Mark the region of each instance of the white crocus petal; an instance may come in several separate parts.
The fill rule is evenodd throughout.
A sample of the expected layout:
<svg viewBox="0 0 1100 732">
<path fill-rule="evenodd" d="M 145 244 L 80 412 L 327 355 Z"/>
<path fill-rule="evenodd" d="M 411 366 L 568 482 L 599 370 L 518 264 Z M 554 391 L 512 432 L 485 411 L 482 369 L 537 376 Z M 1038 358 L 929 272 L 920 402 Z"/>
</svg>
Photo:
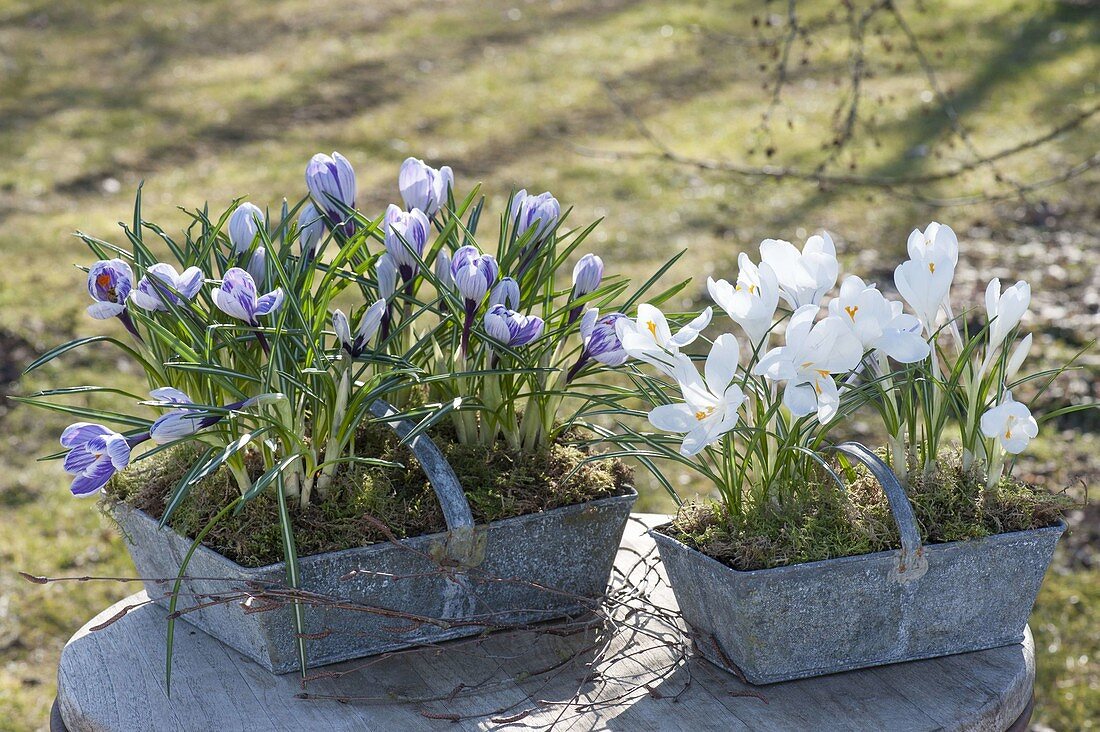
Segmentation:
<svg viewBox="0 0 1100 732">
<path fill-rule="evenodd" d="M 657 308 L 648 304 L 641 304 L 638 308 L 637 326 L 640 332 L 648 331 L 656 345 L 663 347 L 667 345 L 672 336 L 667 320 L 662 312 Z"/>
<path fill-rule="evenodd" d="M 121 314 L 126 306 L 122 303 L 115 303 L 107 301 L 102 301 L 93 303 L 87 307 L 86 311 L 88 315 L 95 319 L 107 319 Z"/>
<path fill-rule="evenodd" d="M 839 410 L 839 392 L 835 382 L 831 376 L 820 375 L 814 384 L 817 407 L 817 417 L 820 423 L 827 424 L 836 416 Z"/>
<path fill-rule="evenodd" d="M 1017 454 L 1023 451 L 1038 432 L 1038 425 L 1027 406 L 1014 400 L 1010 391 L 1006 391 L 1000 404 L 990 409 L 981 416 L 980 429 L 987 438 L 995 438 L 1007 454 Z"/>
<path fill-rule="evenodd" d="M 705 382 L 710 392 L 715 395 L 723 395 L 735 377 L 738 366 L 740 351 L 739 343 L 734 335 L 726 333 L 715 339 L 704 366 Z"/>
<path fill-rule="evenodd" d="M 1032 334 L 1029 333 L 1019 342 L 1007 360 L 1004 377 L 1005 381 L 1012 379 L 1019 371 L 1030 352 L 1033 339 Z"/>
<path fill-rule="evenodd" d="M 817 395 L 814 387 L 807 383 L 802 384 L 789 384 L 785 387 L 783 395 L 783 403 L 795 417 L 802 417 L 813 413 L 817 408 Z"/>
<path fill-rule="evenodd" d="M 693 410 L 686 404 L 680 403 L 678 404 L 660 405 L 649 412 L 648 418 L 651 424 L 657 429 L 669 432 L 684 433 L 688 432 L 697 425 Z"/>
<path fill-rule="evenodd" d="M 713 314 L 712 308 L 706 307 L 703 312 L 687 324 L 669 339 L 669 345 L 675 348 L 681 348 L 695 341 L 702 331 L 710 324 Z"/>
<path fill-rule="evenodd" d="M 801 252 L 788 241 L 769 239 L 760 244 L 761 262 L 771 267 L 777 277 L 779 293 L 791 308 L 795 309 L 808 304 L 818 304 L 823 296 L 836 284 L 839 268 L 834 245 L 828 233 L 809 237 Z"/>
<path fill-rule="evenodd" d="M 928 357 L 930 353 L 930 345 L 920 334 L 897 328 L 893 328 L 884 333 L 874 344 L 875 349 L 898 362 L 906 364 L 919 362 Z"/>
</svg>

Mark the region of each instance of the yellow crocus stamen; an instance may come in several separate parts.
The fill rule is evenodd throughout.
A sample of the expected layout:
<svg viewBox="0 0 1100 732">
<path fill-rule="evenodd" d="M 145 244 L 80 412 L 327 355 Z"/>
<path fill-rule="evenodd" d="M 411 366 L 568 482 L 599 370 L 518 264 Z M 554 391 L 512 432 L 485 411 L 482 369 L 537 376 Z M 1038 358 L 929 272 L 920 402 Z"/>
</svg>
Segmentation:
<svg viewBox="0 0 1100 732">
<path fill-rule="evenodd" d="M 656 324 L 654 321 L 651 320 L 647 322 L 647 327 L 653 338 L 657 339 Z"/>
<path fill-rule="evenodd" d="M 928 265 L 930 273 L 934 274 L 935 270 L 935 263 L 933 262 L 929 262 L 929 265 Z"/>
<path fill-rule="evenodd" d="M 705 419 L 709 416 L 714 413 L 715 409 L 713 406 L 705 408 L 705 410 L 697 411 L 694 415 L 697 421 L 701 421 Z"/>
<path fill-rule="evenodd" d="M 859 310 L 859 306 L 845 306 L 844 309 L 851 319 L 854 321 L 856 314 Z"/>
</svg>

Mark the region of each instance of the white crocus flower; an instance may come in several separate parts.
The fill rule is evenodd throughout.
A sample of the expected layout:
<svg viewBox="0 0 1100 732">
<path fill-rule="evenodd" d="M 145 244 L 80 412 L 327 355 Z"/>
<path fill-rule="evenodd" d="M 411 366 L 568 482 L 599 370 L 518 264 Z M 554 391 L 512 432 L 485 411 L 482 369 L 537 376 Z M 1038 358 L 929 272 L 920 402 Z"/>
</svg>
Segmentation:
<svg viewBox="0 0 1100 732">
<path fill-rule="evenodd" d="M 712 317 L 712 309 L 709 307 L 673 335 L 665 315 L 657 308 L 649 304 L 643 304 L 638 307 L 637 319 L 621 318 L 615 323 L 617 335 L 624 349 L 629 356 L 653 365 L 671 375 L 673 371 L 675 362 L 674 356 L 683 347 L 692 343 L 709 324 Z"/>
<path fill-rule="evenodd" d="M 779 293 L 793 310 L 808 304 L 820 304 L 823 297 L 835 284 L 838 276 L 839 268 L 834 244 L 828 232 L 808 238 L 801 252 L 788 241 L 771 239 L 764 240 L 760 245 L 761 261 L 771 267 L 778 279 Z"/>
<path fill-rule="evenodd" d="M 980 422 L 981 431 L 987 438 L 996 438 L 1004 451 L 1010 454 L 1020 454 L 1038 433 L 1038 425 L 1027 406 L 1014 400 L 1010 391 L 1006 391 L 1000 404 L 990 409 L 982 415 Z"/>
<path fill-rule="evenodd" d="M 746 253 L 741 253 L 738 259 L 738 277 L 734 285 L 723 279 L 715 281 L 709 277 L 707 284 L 710 297 L 747 333 L 754 348 L 762 348 L 772 327 L 779 296 L 779 284 L 775 273 L 770 265 L 763 263 L 758 266 L 753 263 Z"/>
<path fill-rule="evenodd" d="M 862 345 L 846 324 L 838 316 L 829 316 L 815 324 L 814 320 L 819 308 L 815 305 L 807 305 L 796 310 L 788 323 L 785 334 L 786 345 L 772 349 L 761 358 L 753 372 L 775 381 L 787 381 L 783 398 L 784 405 L 798 418 L 816 411 L 820 423 L 826 423 L 836 416 L 839 408 L 839 392 L 832 375 L 846 373 L 859 365 L 864 353 Z"/>
<path fill-rule="evenodd" d="M 951 324 L 950 329 L 957 343 L 961 343 L 957 325 L 954 320 L 949 294 L 958 260 L 958 243 L 956 235 L 950 227 L 932 221 L 923 232 L 915 229 L 909 236 L 907 247 L 910 259 L 895 268 L 895 284 L 899 292 L 917 315 L 929 336 L 935 332 L 939 314 L 942 310 Z"/>
<path fill-rule="evenodd" d="M 867 285 L 860 277 L 852 275 L 842 281 L 839 295 L 829 303 L 829 314 L 840 318 L 860 341 L 864 349 L 880 352 L 901 363 L 913 363 L 924 359 L 929 355 L 930 347 L 921 335 L 921 323 L 916 317 L 902 313 L 903 305 L 899 302 L 887 300 L 874 285 Z"/>
<path fill-rule="evenodd" d="M 985 295 L 986 310 L 989 323 L 989 348 L 991 353 L 1001 346 L 1013 329 L 1017 326 L 1029 307 L 1031 296 L 1030 286 L 1022 280 L 1002 292 L 999 278 L 995 278 L 988 283 Z"/>
<path fill-rule="evenodd" d="M 738 421 L 738 410 L 746 398 L 740 386 L 732 383 L 736 375 L 739 353 L 738 342 L 733 334 L 723 334 L 715 340 L 704 367 L 705 378 L 701 378 L 695 366 L 686 355 L 676 354 L 674 375 L 685 399 L 684 403 L 657 406 L 647 415 L 651 424 L 659 430 L 686 434 L 679 452 L 686 457 L 693 456 L 734 428 Z"/>
</svg>

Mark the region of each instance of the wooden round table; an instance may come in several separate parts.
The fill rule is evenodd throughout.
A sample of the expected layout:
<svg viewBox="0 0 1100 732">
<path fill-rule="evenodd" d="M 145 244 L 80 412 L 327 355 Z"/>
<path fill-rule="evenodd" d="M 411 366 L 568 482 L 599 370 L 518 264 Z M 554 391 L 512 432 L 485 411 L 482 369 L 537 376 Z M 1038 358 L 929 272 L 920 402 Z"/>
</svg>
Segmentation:
<svg viewBox="0 0 1100 732">
<path fill-rule="evenodd" d="M 617 583 L 651 583 L 646 598 L 657 610 L 625 609 L 623 623 L 572 633 L 551 633 L 540 630 L 514 631 L 326 667 L 305 685 L 298 674 L 275 676 L 185 622 L 177 625 L 171 695 L 164 689 L 166 611 L 145 603 L 104 628 L 89 630 L 147 598 L 142 591 L 101 612 L 71 638 L 63 651 L 51 729 L 73 732 L 127 730 L 388 730 L 487 729 L 751 730 L 755 731 L 858 730 L 920 731 L 931 730 L 1025 730 L 1030 719 L 1035 655 L 1029 631 L 1022 645 L 758 687 L 743 683 L 690 653 L 676 619 L 674 598 L 662 579 L 653 544 L 643 532 L 667 517 L 641 514 L 629 522 L 617 563 Z"/>
</svg>

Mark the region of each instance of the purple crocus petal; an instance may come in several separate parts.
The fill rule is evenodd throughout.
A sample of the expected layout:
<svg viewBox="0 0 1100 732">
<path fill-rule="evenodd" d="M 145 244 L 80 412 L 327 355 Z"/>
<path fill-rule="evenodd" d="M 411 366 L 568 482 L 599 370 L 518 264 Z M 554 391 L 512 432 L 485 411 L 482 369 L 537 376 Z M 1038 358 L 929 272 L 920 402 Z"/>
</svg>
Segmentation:
<svg viewBox="0 0 1100 732">
<path fill-rule="evenodd" d="M 129 464 L 131 455 L 131 448 L 126 438 L 120 434 L 114 434 L 106 438 L 105 452 L 114 468 L 118 470 L 124 469 Z"/>
<path fill-rule="evenodd" d="M 257 300 L 254 312 L 256 316 L 267 315 L 272 314 L 280 308 L 284 300 L 284 292 L 281 287 L 262 296 Z"/>
<path fill-rule="evenodd" d="M 171 387 L 160 387 L 149 392 L 150 397 L 158 401 L 176 404 L 193 404 L 193 400 L 184 392 L 178 389 Z"/>
<path fill-rule="evenodd" d="M 193 266 L 187 268 L 178 276 L 176 290 L 182 296 L 188 299 L 193 298 L 201 288 L 204 283 L 204 276 L 202 270 L 197 267 Z"/>
<path fill-rule="evenodd" d="M 63 469 L 68 473 L 75 475 L 81 474 L 93 463 L 97 460 L 99 456 L 89 450 L 83 444 L 70 450 L 66 456 L 63 463 Z"/>
<path fill-rule="evenodd" d="M 307 203 L 302 208 L 298 218 L 299 242 L 303 256 L 309 257 L 314 255 L 323 236 L 324 230 L 324 220 L 313 203 Z"/>
<path fill-rule="evenodd" d="M 512 346 L 523 346 L 532 342 L 541 336 L 544 328 L 544 323 L 543 319 L 537 316 L 528 316 L 525 320 L 521 327 L 515 334 L 512 341 Z"/>
<path fill-rule="evenodd" d="M 93 318 L 103 320 L 118 316 L 125 310 L 125 306 L 121 303 L 103 302 L 97 302 L 88 306 L 86 310 L 87 314 Z"/>
<path fill-rule="evenodd" d="M 261 246 L 255 249 L 252 253 L 247 264 L 247 270 L 252 277 L 255 283 L 263 283 L 266 278 L 266 248 Z"/>
<path fill-rule="evenodd" d="M 520 291 L 519 286 L 516 280 L 510 277 L 504 277 L 500 281 L 493 289 L 490 295 L 490 305 L 503 304 L 506 308 L 513 309 L 519 308 L 520 298 Z"/>
<path fill-rule="evenodd" d="M 163 444 L 187 437 L 201 430 L 204 426 L 203 421 L 207 415 L 199 410 L 191 410 L 181 409 L 166 414 L 157 419 L 149 429 L 150 440 L 158 444 Z"/>
<path fill-rule="evenodd" d="M 265 221 L 263 211 L 253 203 L 245 202 L 240 204 L 230 217 L 228 224 L 229 236 L 235 254 L 240 254 L 249 250 L 256 236 L 265 225 Z"/>
<path fill-rule="evenodd" d="M 70 489 L 73 496 L 84 497 L 97 494 L 117 471 L 110 459 L 101 456 L 89 469 L 75 478 L 72 483 Z"/>
<path fill-rule="evenodd" d="M 551 229 L 556 226 L 561 214 L 560 203 L 548 191 L 538 195 L 528 195 L 525 189 L 518 192 L 513 199 L 510 216 L 515 225 L 517 235 L 522 236 L 530 230 L 535 229 L 531 240 L 536 242 L 541 241 Z"/>
<path fill-rule="evenodd" d="M 71 448 L 88 443 L 91 439 L 102 436 L 112 434 L 113 430 L 98 424 L 85 422 L 78 422 L 68 426 L 62 433 L 60 437 L 60 443 L 63 447 Z"/>
</svg>

